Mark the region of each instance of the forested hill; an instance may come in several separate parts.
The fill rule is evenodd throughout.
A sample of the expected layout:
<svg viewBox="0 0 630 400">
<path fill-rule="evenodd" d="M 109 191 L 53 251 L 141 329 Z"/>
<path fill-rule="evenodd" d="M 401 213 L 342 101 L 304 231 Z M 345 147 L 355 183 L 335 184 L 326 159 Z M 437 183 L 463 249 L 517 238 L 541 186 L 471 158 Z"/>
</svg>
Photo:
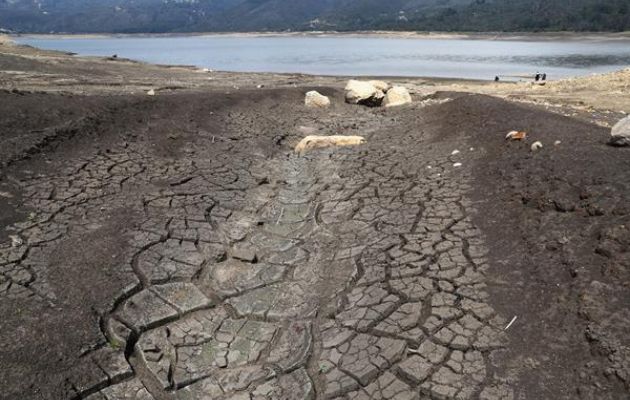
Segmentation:
<svg viewBox="0 0 630 400">
<path fill-rule="evenodd" d="M 138 33 L 222 31 L 292 31 L 325 30 L 345 31 L 356 30 L 479 31 L 619 31 L 630 30 L 630 0 L 370 0 L 0 0 L 0 29 L 22 32 L 44 33 L 55 32 L 80 33 Z"/>
</svg>

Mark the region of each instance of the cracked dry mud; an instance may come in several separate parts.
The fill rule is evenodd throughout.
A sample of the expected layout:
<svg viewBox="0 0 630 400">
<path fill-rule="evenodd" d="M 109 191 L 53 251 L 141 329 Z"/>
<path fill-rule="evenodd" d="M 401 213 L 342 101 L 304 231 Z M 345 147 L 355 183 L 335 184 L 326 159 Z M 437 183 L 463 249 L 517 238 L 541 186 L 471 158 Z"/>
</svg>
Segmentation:
<svg viewBox="0 0 630 400">
<path fill-rule="evenodd" d="M 449 116 L 450 103 L 479 110 L 505 102 L 456 94 L 453 101 L 426 108 L 418 105 L 398 110 L 375 110 L 336 103 L 331 110 L 312 111 L 301 107 L 301 89 L 218 94 L 189 94 L 111 99 L 103 106 L 112 116 L 105 129 L 96 121 L 78 128 L 71 140 L 49 143 L 36 150 L 31 159 L 11 161 L 0 189 L 23 202 L 9 232 L 24 243 L 0 246 L 0 300 L 6 316 L 1 350 L 9 369 L 2 374 L 2 399 L 281 400 L 332 399 L 342 400 L 502 399 L 531 398 L 515 391 L 516 378 L 504 375 L 505 364 L 498 356 L 510 344 L 505 327 L 512 316 L 496 313 L 488 289 L 490 262 L 487 236 L 476 226 L 472 165 L 485 153 L 470 148 L 470 137 L 443 133 L 443 124 L 435 124 L 436 115 Z M 291 148 L 303 136 L 314 132 L 364 135 L 366 146 L 320 150 L 298 157 Z M 337 90 L 319 89 L 340 98 Z"/>
<path fill-rule="evenodd" d="M 387 134 L 399 122 L 381 113 L 355 108 L 353 117 L 332 113 L 329 119 L 315 118 L 304 111 L 295 118 L 290 137 L 284 137 L 262 107 L 248 114 L 223 110 L 214 118 L 201 96 L 199 110 L 187 110 L 192 118 L 199 111 L 222 125 L 223 132 L 192 125 L 173 130 L 172 134 L 190 131 L 186 139 L 159 138 L 169 147 L 181 146 L 177 153 L 162 157 L 150 146 L 151 126 L 136 139 L 126 131 L 127 143 L 112 142 L 110 148 L 80 152 L 15 180 L 32 215 L 12 227 L 25 245 L 0 249 L 2 298 L 40 302 L 42 309 L 59 307 L 60 290 L 48 261 L 59 247 L 77 246 L 75 257 L 114 257 L 110 270 L 118 284 L 111 299 L 93 313 L 101 336 L 83 350 L 72 371 L 57 378 L 65 385 L 41 396 L 92 399 L 335 399 L 508 398 L 510 391 L 493 380 L 489 355 L 504 344 L 505 319 L 497 315 L 487 301 L 483 276 L 488 267 L 483 235 L 471 222 L 466 170 L 454 170 L 446 152 L 433 152 L 421 146 L 407 146 Z M 299 122 L 311 123 L 313 129 L 350 128 L 367 136 L 369 144 L 363 147 L 317 151 L 303 157 L 292 154 L 289 142 L 299 136 Z M 98 251 L 100 240 L 124 242 L 122 251 Z M 96 281 L 90 290 L 100 290 Z"/>
</svg>

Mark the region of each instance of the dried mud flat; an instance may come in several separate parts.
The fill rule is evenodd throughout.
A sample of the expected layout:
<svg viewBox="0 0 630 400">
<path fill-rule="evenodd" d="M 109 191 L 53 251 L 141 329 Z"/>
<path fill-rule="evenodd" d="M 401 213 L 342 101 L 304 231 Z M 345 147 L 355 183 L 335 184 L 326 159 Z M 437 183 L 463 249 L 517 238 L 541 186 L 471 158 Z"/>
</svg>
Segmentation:
<svg viewBox="0 0 630 400">
<path fill-rule="evenodd" d="M 398 399 L 626 399 L 630 390 L 630 210 L 629 151 L 606 146 L 608 130 L 583 118 L 574 118 L 484 95 L 449 92 L 434 93 L 435 105 L 421 103 L 386 110 L 344 105 L 338 79 L 294 76 L 211 74 L 118 61 L 77 58 L 4 44 L 0 56 L 0 156 L 2 161 L 0 181 L 0 399 L 249 399 Z M 354 148 L 320 150 L 298 157 L 292 147 L 307 134 L 360 134 L 368 143 Z M 313 87 L 333 98 L 333 106 L 325 111 L 304 108 L 303 94 Z M 532 154 L 527 143 L 504 142 L 506 131 L 527 129 L 531 140 L 541 140 L 546 147 Z M 159 85 L 158 96 L 145 96 L 144 90 Z"/>
</svg>

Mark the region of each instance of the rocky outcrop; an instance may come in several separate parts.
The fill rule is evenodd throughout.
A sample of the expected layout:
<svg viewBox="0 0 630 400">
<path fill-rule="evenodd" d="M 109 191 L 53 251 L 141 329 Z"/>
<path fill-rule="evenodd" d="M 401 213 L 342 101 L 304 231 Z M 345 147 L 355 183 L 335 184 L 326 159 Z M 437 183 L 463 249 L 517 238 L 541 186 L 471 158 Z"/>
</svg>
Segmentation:
<svg viewBox="0 0 630 400">
<path fill-rule="evenodd" d="M 388 90 L 383 102 L 384 106 L 389 107 L 398 106 L 411 103 L 412 99 L 408 91 L 405 87 L 399 86 L 395 86 L 389 90 Z"/>
<path fill-rule="evenodd" d="M 345 95 L 345 99 L 347 103 L 365 105 L 371 107 L 377 107 L 381 105 L 385 96 L 385 93 L 369 82 L 353 80 L 350 80 L 345 87 L 346 94 Z"/>
<path fill-rule="evenodd" d="M 609 142 L 610 145 L 622 147 L 623 146 L 630 146 L 630 117 L 626 117 L 618 122 L 612 129 L 611 134 L 611 138 Z"/>
<path fill-rule="evenodd" d="M 324 108 L 329 107 L 331 103 L 329 98 L 323 95 L 316 91 L 308 91 L 305 96 L 305 103 L 306 107 L 313 108 Z"/>
</svg>

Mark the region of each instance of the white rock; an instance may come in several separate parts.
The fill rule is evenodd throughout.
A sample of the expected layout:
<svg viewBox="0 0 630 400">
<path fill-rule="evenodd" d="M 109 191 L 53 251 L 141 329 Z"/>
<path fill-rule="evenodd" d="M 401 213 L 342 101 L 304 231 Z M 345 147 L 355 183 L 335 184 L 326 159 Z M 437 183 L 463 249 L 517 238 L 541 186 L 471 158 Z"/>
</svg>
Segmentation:
<svg viewBox="0 0 630 400">
<path fill-rule="evenodd" d="M 324 108 L 329 107 L 331 103 L 329 98 L 321 94 L 316 91 L 308 91 L 305 96 L 305 106 L 312 108 Z"/>
<path fill-rule="evenodd" d="M 455 150 L 450 154 L 452 155 L 456 155 L 460 153 L 460 152 L 459 150 Z"/>
<path fill-rule="evenodd" d="M 150 89 L 147 93 L 148 96 L 155 96 L 155 94 L 156 94 L 154 89 Z"/>
<path fill-rule="evenodd" d="M 612 129 L 611 134 L 610 144 L 616 146 L 630 146 L 630 117 L 626 117 L 618 122 Z"/>
<path fill-rule="evenodd" d="M 19 247 L 23 245 L 24 243 L 23 239 L 20 237 L 16 235 L 10 235 L 9 237 L 11 240 L 12 247 Z"/>
<path fill-rule="evenodd" d="M 313 149 L 331 147 L 340 147 L 361 145 L 366 143 L 365 137 L 357 136 L 352 136 L 335 135 L 331 136 L 308 136 L 303 139 L 296 145 L 295 150 L 296 153 L 303 154 L 308 151 Z"/>
<path fill-rule="evenodd" d="M 562 142 L 560 140 L 556 140 L 554 143 L 554 146 L 559 146 Z"/>
<path fill-rule="evenodd" d="M 531 146 L 531 150 L 534 151 L 536 151 L 543 148 L 543 144 L 539 141 L 535 141 Z"/>
<path fill-rule="evenodd" d="M 368 82 L 354 80 L 350 80 L 345 87 L 345 99 L 347 103 L 354 104 L 359 104 L 373 107 L 381 105 L 385 96 L 384 92 L 378 89 L 373 85 Z"/>
<path fill-rule="evenodd" d="M 458 168 L 462 166 L 462 163 L 455 163 L 454 162 L 453 167 Z"/>
<path fill-rule="evenodd" d="M 401 86 L 395 86 L 388 90 L 383 103 L 386 107 L 398 106 L 411 103 L 412 99 L 411 96 L 406 88 Z"/>
<path fill-rule="evenodd" d="M 384 81 L 378 80 L 370 80 L 369 83 L 373 85 L 376 89 L 380 90 L 385 93 L 391 88 L 391 85 L 388 83 Z"/>
</svg>

